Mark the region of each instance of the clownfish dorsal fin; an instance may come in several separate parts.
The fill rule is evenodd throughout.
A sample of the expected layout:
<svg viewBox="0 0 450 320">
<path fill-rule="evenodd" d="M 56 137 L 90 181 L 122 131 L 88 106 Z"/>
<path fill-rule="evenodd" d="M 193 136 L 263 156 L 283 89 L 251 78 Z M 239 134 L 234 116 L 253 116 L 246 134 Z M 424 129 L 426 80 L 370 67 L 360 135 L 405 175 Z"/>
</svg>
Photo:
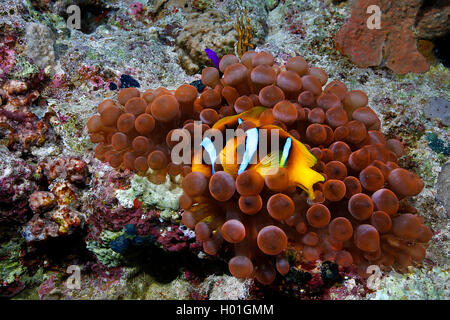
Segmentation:
<svg viewBox="0 0 450 320">
<path fill-rule="evenodd" d="M 243 121 L 248 120 L 252 120 L 255 124 L 255 125 L 259 126 L 259 117 L 261 113 L 267 109 L 266 107 L 258 106 L 259 107 L 254 107 L 251 109 L 240 114 L 231 116 L 225 117 L 217 121 L 213 126 L 214 129 L 224 130 L 227 125 L 231 125 L 234 124 L 240 120 L 237 119 L 241 119 Z"/>
</svg>

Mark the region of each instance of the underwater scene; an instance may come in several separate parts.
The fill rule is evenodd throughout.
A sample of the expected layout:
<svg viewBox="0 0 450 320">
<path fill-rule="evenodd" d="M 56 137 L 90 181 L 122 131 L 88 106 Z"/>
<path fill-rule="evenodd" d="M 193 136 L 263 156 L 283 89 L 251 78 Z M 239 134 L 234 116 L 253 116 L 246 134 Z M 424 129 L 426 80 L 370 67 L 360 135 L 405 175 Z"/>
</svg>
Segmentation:
<svg viewBox="0 0 450 320">
<path fill-rule="evenodd" d="M 0 5 L 0 300 L 137 300 L 238 300 L 266 302 L 312 300 L 449 300 L 450 189 L 450 71 L 450 1 L 427 0 L 1 0 Z M 176 314 L 208 316 L 207 311 L 182 305 Z M 270 314 L 271 308 L 258 310 Z"/>
</svg>

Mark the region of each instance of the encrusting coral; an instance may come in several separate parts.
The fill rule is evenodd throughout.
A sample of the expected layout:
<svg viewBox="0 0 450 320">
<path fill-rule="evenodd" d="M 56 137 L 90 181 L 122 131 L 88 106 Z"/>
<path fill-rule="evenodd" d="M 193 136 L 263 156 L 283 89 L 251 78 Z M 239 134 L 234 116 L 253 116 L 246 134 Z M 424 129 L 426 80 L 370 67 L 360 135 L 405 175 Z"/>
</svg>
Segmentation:
<svg viewBox="0 0 450 320">
<path fill-rule="evenodd" d="M 78 158 L 72 157 L 62 157 L 54 160 L 46 160 L 38 164 L 34 173 L 34 178 L 39 182 L 45 185 L 49 185 L 48 191 L 35 191 L 30 195 L 28 200 L 29 206 L 34 215 L 23 227 L 22 234 L 27 242 L 41 241 L 65 235 L 70 235 L 83 225 L 86 219 L 86 215 L 79 211 L 80 207 L 80 201 L 78 200 L 80 189 L 86 185 L 89 173 L 86 162 Z"/>
<path fill-rule="evenodd" d="M 173 91 L 162 88 L 141 92 L 134 87 L 120 90 L 116 101 L 108 99 L 98 105 L 98 114 L 92 116 L 87 124 L 92 142 L 97 143 L 95 157 L 118 169 L 129 169 L 147 177 L 154 183 L 164 183 L 167 175 L 176 176 L 181 174 L 184 193 L 179 200 L 183 212 L 182 224 L 195 230 L 197 240 L 202 242 L 204 251 L 212 256 L 230 251 L 220 251 L 222 247 L 234 247 L 234 256 L 228 261 L 231 274 L 239 278 L 254 277 L 263 284 L 273 283 L 277 271 L 284 276 L 290 271 L 286 251 L 295 250 L 305 261 L 328 260 L 345 267 L 355 264 L 364 273 L 368 265 L 389 266 L 393 265 L 408 266 L 425 258 L 427 244 L 433 235 L 424 221 L 407 202 L 405 198 L 419 194 L 425 184 L 413 173 L 398 166 L 397 160 L 403 152 L 403 143 L 394 139 L 387 139 L 380 131 L 381 122 L 368 104 L 367 94 L 359 90 L 348 91 L 345 84 L 337 80 L 329 82 L 325 70 L 311 66 L 301 57 L 291 57 L 285 65 L 277 65 L 271 53 L 248 51 L 240 59 L 233 55 L 224 55 L 218 67 L 224 74 L 221 79 L 217 68 L 205 68 L 202 73 L 202 82 L 206 87 L 200 95 L 195 87 L 185 84 Z M 224 161 L 226 148 L 219 152 L 215 163 L 173 163 L 170 155 L 176 144 L 173 134 L 191 142 L 195 129 L 194 121 L 201 121 L 200 132 L 214 132 L 225 137 L 225 129 L 242 129 L 248 136 L 255 129 L 278 130 L 281 144 L 286 146 L 279 164 L 269 173 L 264 170 L 264 158 L 260 157 L 257 164 L 238 169 L 242 163 Z M 189 148 L 196 150 L 192 142 Z"/>
</svg>

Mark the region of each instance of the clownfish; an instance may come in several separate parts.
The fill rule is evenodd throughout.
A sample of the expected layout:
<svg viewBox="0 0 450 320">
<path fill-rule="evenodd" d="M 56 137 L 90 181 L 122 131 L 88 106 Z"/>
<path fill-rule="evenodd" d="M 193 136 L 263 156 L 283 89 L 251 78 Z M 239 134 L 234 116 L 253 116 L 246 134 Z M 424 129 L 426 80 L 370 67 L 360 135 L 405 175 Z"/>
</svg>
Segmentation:
<svg viewBox="0 0 450 320">
<path fill-rule="evenodd" d="M 212 142 L 209 138 L 205 137 L 201 144 L 210 157 L 211 162 L 211 166 L 200 164 L 193 165 L 192 171 L 200 171 L 207 176 L 214 174 L 214 164 L 218 161 L 222 166 L 224 171 L 235 177 L 246 170 L 254 170 L 264 177 L 274 173 L 279 168 L 287 168 L 290 181 L 293 185 L 297 186 L 305 190 L 310 198 L 314 200 L 314 194 L 313 185 L 318 182 L 325 180 L 323 176 L 311 168 L 317 163 L 317 160 L 302 143 L 280 127 L 273 125 L 267 125 L 259 126 L 259 115 L 267 108 L 261 107 L 256 107 L 241 114 L 224 118 L 219 121 L 212 127 L 221 130 L 228 126 L 248 120 L 252 121 L 258 127 L 249 129 L 245 133 L 245 150 L 242 157 L 242 161 L 238 164 L 237 157 L 237 149 L 239 145 L 237 136 L 228 140 L 224 148 L 217 154 L 216 150 Z M 277 130 L 280 136 L 285 142 L 282 150 L 273 150 L 259 161 L 257 164 L 250 164 L 251 160 L 255 155 L 258 147 L 260 128 L 268 131 Z M 231 156 L 226 153 L 232 152 Z"/>
</svg>

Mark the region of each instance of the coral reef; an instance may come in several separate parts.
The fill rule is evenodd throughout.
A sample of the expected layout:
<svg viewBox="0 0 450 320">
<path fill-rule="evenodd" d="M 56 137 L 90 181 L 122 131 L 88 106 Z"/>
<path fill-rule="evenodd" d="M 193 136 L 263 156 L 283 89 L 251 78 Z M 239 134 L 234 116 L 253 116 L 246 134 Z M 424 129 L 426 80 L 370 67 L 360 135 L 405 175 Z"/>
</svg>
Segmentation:
<svg viewBox="0 0 450 320">
<path fill-rule="evenodd" d="M 409 272 L 407 279 L 397 274 L 392 274 L 392 276 L 383 278 L 381 284 L 382 289 L 369 295 L 369 298 L 377 300 L 382 300 L 393 299 L 397 300 L 412 299 L 443 300 L 447 298 L 445 284 L 443 288 L 436 287 L 434 284 L 439 282 L 446 283 L 449 277 L 448 270 L 440 270 L 437 266 L 428 270 L 426 269 L 414 269 Z M 409 294 L 405 294 L 405 292 L 409 292 Z"/>
<path fill-rule="evenodd" d="M 449 174 L 450 164 L 446 162 L 442 167 L 437 179 L 437 197 L 444 205 L 447 215 L 448 217 L 450 214 L 450 196 L 448 192 L 447 191 L 450 184 Z"/>
<path fill-rule="evenodd" d="M 2 105 L 0 111 L 0 134 L 8 140 L 7 144 L 9 149 L 16 150 L 30 151 L 31 147 L 36 146 L 42 146 L 46 140 L 52 140 L 51 131 L 48 122 L 48 118 L 40 119 L 29 109 L 39 96 L 39 91 L 30 89 L 30 85 L 25 82 L 14 80 L 10 80 L 4 84 L 0 93 Z"/>
<path fill-rule="evenodd" d="M 444 1 L 424 1 L 420 11 L 418 15 L 417 20 L 415 26 L 417 37 L 421 39 L 430 39 L 430 40 L 445 36 L 450 30 L 450 28 L 448 24 L 448 20 L 450 15 L 450 7 L 448 2 Z"/>
<path fill-rule="evenodd" d="M 177 212 L 179 208 L 178 199 L 182 193 L 182 190 L 179 181 L 172 181 L 168 175 L 163 183 L 157 184 L 153 183 L 144 177 L 138 175 L 134 175 L 131 181 L 130 189 L 116 191 L 116 196 L 120 204 L 125 208 L 132 208 L 137 200 L 148 207 L 154 207 L 159 209 L 159 216 L 164 219 L 169 219 L 177 216 Z"/>
</svg>

